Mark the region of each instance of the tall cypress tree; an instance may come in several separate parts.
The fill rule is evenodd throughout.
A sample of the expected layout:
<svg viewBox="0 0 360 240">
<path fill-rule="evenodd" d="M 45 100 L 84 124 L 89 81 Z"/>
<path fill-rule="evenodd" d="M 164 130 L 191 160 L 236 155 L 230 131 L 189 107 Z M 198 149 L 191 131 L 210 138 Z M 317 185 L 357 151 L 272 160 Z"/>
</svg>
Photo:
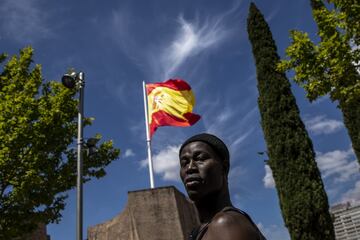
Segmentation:
<svg viewBox="0 0 360 240">
<path fill-rule="evenodd" d="M 270 29 L 263 16 L 254 3 L 250 4 L 248 20 L 248 33 L 256 64 L 259 96 L 258 103 L 261 116 L 261 122 L 267 146 L 269 159 L 268 164 L 272 170 L 280 202 L 281 211 L 292 240 L 314 240 L 325 239 L 330 240 L 335 239 L 331 217 L 328 211 L 329 207 L 327 198 L 318 168 L 315 161 L 315 155 L 311 141 L 300 117 L 296 101 L 291 91 L 291 86 L 285 74 L 276 70 L 276 66 L 280 60 Z"/>
</svg>

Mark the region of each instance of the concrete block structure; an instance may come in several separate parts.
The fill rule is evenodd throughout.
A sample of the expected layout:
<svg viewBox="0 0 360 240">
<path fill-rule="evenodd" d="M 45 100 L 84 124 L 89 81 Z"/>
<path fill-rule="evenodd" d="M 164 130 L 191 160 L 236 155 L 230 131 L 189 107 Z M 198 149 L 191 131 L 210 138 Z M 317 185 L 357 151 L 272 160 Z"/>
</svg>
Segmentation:
<svg viewBox="0 0 360 240">
<path fill-rule="evenodd" d="M 106 222 L 88 228 L 88 240 L 178 240 L 186 240 L 192 229 L 199 224 L 199 218 L 195 206 L 180 192 L 174 186 L 164 187 L 128 192 L 128 201 L 126 206 L 123 211 L 112 219 Z"/>
<path fill-rule="evenodd" d="M 340 204 L 334 206 L 329 209 L 333 217 L 334 223 L 334 227 L 336 238 L 336 240 L 360 240 L 360 203 L 353 204 L 348 203 Z"/>
</svg>

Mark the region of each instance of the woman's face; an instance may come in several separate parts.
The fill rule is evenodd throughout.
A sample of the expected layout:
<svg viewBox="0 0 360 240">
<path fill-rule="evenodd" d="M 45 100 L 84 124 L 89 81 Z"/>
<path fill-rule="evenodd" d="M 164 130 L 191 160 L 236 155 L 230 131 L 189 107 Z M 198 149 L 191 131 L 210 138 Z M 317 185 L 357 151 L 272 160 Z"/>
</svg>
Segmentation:
<svg viewBox="0 0 360 240">
<path fill-rule="evenodd" d="M 211 146 L 204 142 L 198 141 L 194 141 L 196 142 L 191 142 L 184 147 L 183 148 L 180 154 L 180 176 L 182 180 L 190 199 L 194 201 L 197 201 L 202 199 L 208 195 L 214 193 L 218 191 L 223 187 L 224 181 L 224 172 L 222 162 L 218 155 L 212 148 Z"/>
</svg>

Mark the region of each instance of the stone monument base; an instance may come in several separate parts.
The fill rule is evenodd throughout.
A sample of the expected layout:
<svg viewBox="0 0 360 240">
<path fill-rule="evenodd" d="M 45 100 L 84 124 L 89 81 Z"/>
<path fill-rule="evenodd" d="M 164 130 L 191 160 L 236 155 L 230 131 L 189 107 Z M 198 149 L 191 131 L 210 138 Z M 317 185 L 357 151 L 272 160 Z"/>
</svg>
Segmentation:
<svg viewBox="0 0 360 240">
<path fill-rule="evenodd" d="M 128 201 L 126 207 L 119 215 L 108 221 L 88 228 L 88 240 L 186 240 L 192 229 L 199 224 L 199 218 L 195 207 L 192 202 L 188 200 L 185 196 L 174 187 L 164 187 L 128 192 Z"/>
</svg>

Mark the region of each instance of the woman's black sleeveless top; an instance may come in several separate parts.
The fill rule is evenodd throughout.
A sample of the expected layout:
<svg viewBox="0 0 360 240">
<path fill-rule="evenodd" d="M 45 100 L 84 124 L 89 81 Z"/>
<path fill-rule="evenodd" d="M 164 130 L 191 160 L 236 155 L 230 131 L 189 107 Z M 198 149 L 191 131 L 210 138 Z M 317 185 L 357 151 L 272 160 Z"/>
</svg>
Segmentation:
<svg viewBox="0 0 360 240">
<path fill-rule="evenodd" d="M 233 207 L 226 207 L 220 212 L 234 211 L 239 213 L 240 214 L 241 214 L 247 218 L 256 230 L 258 232 L 258 236 L 257 240 L 266 240 L 266 239 L 260 231 L 256 225 L 252 220 L 248 214 L 241 210 Z M 206 232 L 211 221 L 207 223 L 202 227 L 200 226 L 198 227 L 193 229 L 189 236 L 188 240 L 201 240 L 204 235 Z"/>
</svg>

